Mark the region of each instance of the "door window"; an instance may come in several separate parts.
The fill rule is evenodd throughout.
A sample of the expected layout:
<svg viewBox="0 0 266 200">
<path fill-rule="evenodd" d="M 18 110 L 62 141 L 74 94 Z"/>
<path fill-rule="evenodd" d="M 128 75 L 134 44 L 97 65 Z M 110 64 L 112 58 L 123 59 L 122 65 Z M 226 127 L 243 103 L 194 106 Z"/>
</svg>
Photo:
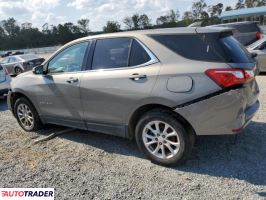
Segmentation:
<svg viewBox="0 0 266 200">
<path fill-rule="evenodd" d="M 97 41 L 94 53 L 92 65 L 92 69 L 94 70 L 99 69 L 122 68 L 130 66 L 137 66 L 148 62 L 152 59 L 151 58 L 144 48 L 142 46 L 137 40 L 129 38 L 114 38 L 110 39 L 102 39 Z"/>
<path fill-rule="evenodd" d="M 14 57 L 10 57 L 8 61 L 8 63 L 13 63 L 17 62 L 17 59 Z"/>
<path fill-rule="evenodd" d="M 136 66 L 149 62 L 151 59 L 147 52 L 146 51 L 140 44 L 140 43 L 135 40 L 133 40 L 131 48 L 131 52 L 129 62 L 129 66 Z"/>
<path fill-rule="evenodd" d="M 10 58 L 5 58 L 0 62 L 3 64 L 7 64 L 9 59 Z"/>
<path fill-rule="evenodd" d="M 80 71 L 82 70 L 83 62 L 87 47 L 88 47 L 89 42 L 83 42 L 71 46 L 65 49 L 58 54 L 50 61 L 48 65 L 48 69 L 49 73 L 56 73 L 71 72 Z"/>
<path fill-rule="evenodd" d="M 105 39 L 99 40 L 97 41 L 94 53 L 93 61 L 92 65 L 92 69 L 101 69 L 116 68 L 127 67 L 128 65 L 129 49 L 130 51 L 131 39 L 129 38 L 117 38 L 113 39 Z"/>
</svg>

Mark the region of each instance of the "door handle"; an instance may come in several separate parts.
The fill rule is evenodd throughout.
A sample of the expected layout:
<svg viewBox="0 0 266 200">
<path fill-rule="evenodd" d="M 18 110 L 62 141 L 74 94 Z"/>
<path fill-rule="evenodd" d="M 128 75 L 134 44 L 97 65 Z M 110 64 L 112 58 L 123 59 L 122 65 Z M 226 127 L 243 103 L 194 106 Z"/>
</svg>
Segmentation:
<svg viewBox="0 0 266 200">
<path fill-rule="evenodd" d="M 141 79 L 145 79 L 148 77 L 144 74 L 139 74 L 135 73 L 137 74 L 133 74 L 128 78 L 135 81 L 137 81 Z"/>
<path fill-rule="evenodd" d="M 71 78 L 73 77 L 69 78 L 66 82 L 70 84 L 76 83 L 80 80 L 77 78 Z"/>
</svg>

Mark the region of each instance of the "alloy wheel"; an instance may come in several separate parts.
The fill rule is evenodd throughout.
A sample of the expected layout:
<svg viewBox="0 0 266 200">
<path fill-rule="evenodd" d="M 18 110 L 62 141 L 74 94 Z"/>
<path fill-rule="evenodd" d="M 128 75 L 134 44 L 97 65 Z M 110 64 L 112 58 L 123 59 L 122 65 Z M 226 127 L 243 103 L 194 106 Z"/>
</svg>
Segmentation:
<svg viewBox="0 0 266 200">
<path fill-rule="evenodd" d="M 180 141 L 179 136 L 175 129 L 172 126 L 165 122 L 161 121 L 151 121 L 145 126 L 143 130 L 142 137 L 144 144 L 146 148 L 152 155 L 157 157 L 161 159 L 169 159 L 175 156 L 178 152 L 180 148 Z"/>
<path fill-rule="evenodd" d="M 19 120 L 24 128 L 28 130 L 32 129 L 32 128 L 34 125 L 34 119 L 33 114 L 30 108 L 25 104 L 20 104 L 17 109 L 17 115 Z"/>
</svg>

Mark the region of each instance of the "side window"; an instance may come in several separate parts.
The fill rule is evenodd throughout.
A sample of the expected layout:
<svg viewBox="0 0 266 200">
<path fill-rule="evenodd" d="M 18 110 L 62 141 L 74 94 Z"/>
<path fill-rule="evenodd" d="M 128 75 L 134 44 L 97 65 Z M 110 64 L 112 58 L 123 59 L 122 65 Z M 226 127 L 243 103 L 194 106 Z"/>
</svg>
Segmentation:
<svg viewBox="0 0 266 200">
<path fill-rule="evenodd" d="M 131 41 L 133 39 L 127 38 L 114 38 L 112 39 L 104 39 L 98 40 L 95 47 L 92 65 L 92 69 L 100 69 L 119 68 L 126 67 L 128 66 L 128 62 L 129 52 Z"/>
<path fill-rule="evenodd" d="M 152 59 L 150 57 L 146 51 L 141 45 L 140 43 L 135 40 L 133 40 L 131 48 L 131 50 L 129 62 L 129 66 L 135 66 L 143 64 L 148 62 Z"/>
<path fill-rule="evenodd" d="M 5 58 L 0 62 L 3 64 L 7 64 L 9 59 L 10 58 Z"/>
<path fill-rule="evenodd" d="M 15 57 L 10 57 L 8 61 L 8 63 L 13 63 L 17 61 Z"/>
<path fill-rule="evenodd" d="M 71 46 L 65 49 L 58 54 L 49 62 L 48 67 L 49 73 L 57 73 L 70 72 L 81 71 L 83 62 L 87 47 L 88 47 L 89 43 L 90 42 L 83 42 Z"/>
</svg>

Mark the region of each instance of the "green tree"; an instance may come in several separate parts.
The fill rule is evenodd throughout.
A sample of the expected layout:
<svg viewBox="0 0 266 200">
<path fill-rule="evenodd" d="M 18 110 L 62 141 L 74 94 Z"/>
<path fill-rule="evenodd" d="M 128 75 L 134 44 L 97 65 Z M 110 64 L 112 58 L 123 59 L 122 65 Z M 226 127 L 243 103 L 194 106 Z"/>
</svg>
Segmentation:
<svg viewBox="0 0 266 200">
<path fill-rule="evenodd" d="M 245 8 L 245 5 L 244 0 L 238 0 L 236 6 L 235 7 L 236 11 L 237 9 L 241 9 Z"/>
<path fill-rule="evenodd" d="M 88 19 L 81 19 L 77 21 L 79 27 L 83 33 L 88 34 L 90 32 L 89 25 L 90 20 Z"/>
<path fill-rule="evenodd" d="M 125 24 L 127 29 L 131 30 L 132 29 L 136 29 L 134 30 L 148 28 L 151 26 L 151 21 L 147 15 L 145 14 L 140 15 L 138 14 L 134 14 L 134 15 L 130 17 L 126 17 L 123 21 L 124 25 Z"/>
<path fill-rule="evenodd" d="M 193 13 L 190 11 L 186 11 L 183 16 L 184 25 L 186 26 L 192 23 L 193 21 Z"/>
<path fill-rule="evenodd" d="M 106 25 L 106 26 L 103 27 L 103 31 L 106 33 L 118 32 L 120 31 L 121 25 L 116 21 L 108 21 Z"/>
<path fill-rule="evenodd" d="M 15 19 L 13 18 L 8 18 L 10 19 L 4 20 L 2 21 L 3 27 L 9 37 L 14 37 L 18 35 L 19 34 L 20 28 L 17 24 Z"/>
<path fill-rule="evenodd" d="M 208 11 L 209 11 L 211 17 L 217 16 L 216 17 L 221 15 L 221 14 L 223 10 L 223 4 L 222 3 L 218 3 L 218 4 L 210 6 L 209 7 Z"/>
<path fill-rule="evenodd" d="M 206 4 L 205 0 L 200 0 L 196 2 L 193 2 L 192 9 L 193 18 L 196 19 L 202 19 L 203 15 L 205 16 L 203 17 L 206 17 L 206 13 L 204 13 L 206 8 L 207 8 L 207 4 Z"/>
<path fill-rule="evenodd" d="M 158 17 L 156 21 L 156 24 L 159 25 L 173 23 L 177 23 L 180 16 L 180 14 L 178 10 L 174 11 L 175 10 L 170 10 L 168 14 L 163 16 Z"/>
<path fill-rule="evenodd" d="M 227 6 L 225 9 L 225 11 L 230 11 L 234 9 L 230 6 Z"/>
</svg>

